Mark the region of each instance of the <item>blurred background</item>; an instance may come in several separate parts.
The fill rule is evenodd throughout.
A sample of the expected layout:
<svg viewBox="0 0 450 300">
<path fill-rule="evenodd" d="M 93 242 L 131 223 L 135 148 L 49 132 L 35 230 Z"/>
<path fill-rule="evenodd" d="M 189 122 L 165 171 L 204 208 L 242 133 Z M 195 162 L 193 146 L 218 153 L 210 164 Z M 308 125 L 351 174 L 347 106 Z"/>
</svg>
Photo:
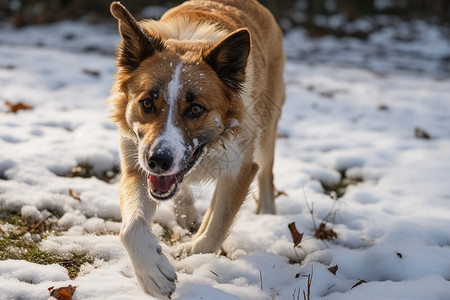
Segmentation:
<svg viewBox="0 0 450 300">
<path fill-rule="evenodd" d="M 289 59 L 296 59 L 313 63 L 327 63 L 368 69 L 380 73 L 403 70 L 440 77 L 450 77 L 450 53 L 449 49 L 450 33 L 450 0 L 268 0 L 259 0 L 272 11 L 285 33 L 286 52 Z M 110 0 L 0 0 L 0 31 L 7 26 L 9 30 L 16 30 L 36 25 L 47 25 L 61 22 L 80 21 L 91 24 L 106 24 L 115 25 L 115 21 L 109 14 Z M 184 1 L 140 0 L 124 0 L 122 2 L 136 18 L 159 18 L 165 10 Z M 86 50 L 106 53 L 113 51 L 94 43 Z M 74 34 L 66 33 L 67 40 L 73 38 Z"/>
<path fill-rule="evenodd" d="M 330 34 L 338 36 L 344 36 L 349 35 L 364 39 L 369 34 L 384 25 L 376 16 L 380 15 L 397 17 L 406 20 L 420 19 L 437 24 L 448 26 L 450 22 L 450 1 L 446 0 L 277 0 L 260 0 L 264 5 L 269 8 L 286 30 L 293 26 L 304 26 L 312 36 L 320 36 Z M 109 8 L 110 0 L 0 0 L 0 18 L 18 27 L 36 24 L 41 24 L 58 21 L 65 19 L 74 19 L 85 18 L 92 22 L 99 22 L 105 19 L 109 19 Z M 143 9 L 151 6 L 156 6 L 169 8 L 184 1 L 140 0 L 127 0 L 122 2 L 132 11 L 136 13 L 140 11 L 148 14 L 150 12 Z M 364 21 L 364 25 L 358 24 Z"/>
</svg>

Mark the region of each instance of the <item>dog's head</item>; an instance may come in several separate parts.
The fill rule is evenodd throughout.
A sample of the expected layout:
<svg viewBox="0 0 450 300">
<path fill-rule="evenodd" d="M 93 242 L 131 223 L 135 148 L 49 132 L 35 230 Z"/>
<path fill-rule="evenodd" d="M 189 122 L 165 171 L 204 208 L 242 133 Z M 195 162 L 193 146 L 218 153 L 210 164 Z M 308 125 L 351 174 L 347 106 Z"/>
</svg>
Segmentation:
<svg viewBox="0 0 450 300">
<path fill-rule="evenodd" d="M 175 196 L 184 177 L 196 164 L 201 158 L 206 148 L 220 140 L 226 131 L 232 127 L 232 123 L 240 120 L 240 115 L 244 109 L 240 96 L 245 80 L 245 71 L 250 50 L 250 36 L 246 28 L 231 33 L 218 42 L 210 43 L 203 41 L 180 41 L 168 39 L 162 35 L 151 33 L 138 23 L 122 5 L 116 2 L 111 5 L 111 12 L 119 21 L 119 30 L 122 38 L 117 55 L 118 67 L 116 88 L 119 92 L 112 102 L 113 117 L 123 135 L 134 140 L 137 144 L 139 165 L 147 173 L 149 192 L 154 199 L 165 200 Z"/>
</svg>

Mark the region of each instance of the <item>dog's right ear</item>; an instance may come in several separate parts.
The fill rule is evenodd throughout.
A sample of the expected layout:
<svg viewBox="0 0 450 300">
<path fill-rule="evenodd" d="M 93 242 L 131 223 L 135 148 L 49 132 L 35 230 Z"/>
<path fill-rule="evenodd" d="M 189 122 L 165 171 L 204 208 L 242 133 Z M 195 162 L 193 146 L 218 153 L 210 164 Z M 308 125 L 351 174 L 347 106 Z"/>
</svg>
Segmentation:
<svg viewBox="0 0 450 300">
<path fill-rule="evenodd" d="M 122 41 L 119 47 L 117 62 L 119 66 L 125 70 L 130 72 L 137 68 L 142 61 L 153 54 L 156 51 L 160 51 L 164 49 L 164 46 L 160 38 L 152 36 L 144 29 L 140 26 L 126 8 L 118 2 L 113 2 L 110 7 L 111 14 L 119 21 L 119 31 L 122 38 Z"/>
</svg>

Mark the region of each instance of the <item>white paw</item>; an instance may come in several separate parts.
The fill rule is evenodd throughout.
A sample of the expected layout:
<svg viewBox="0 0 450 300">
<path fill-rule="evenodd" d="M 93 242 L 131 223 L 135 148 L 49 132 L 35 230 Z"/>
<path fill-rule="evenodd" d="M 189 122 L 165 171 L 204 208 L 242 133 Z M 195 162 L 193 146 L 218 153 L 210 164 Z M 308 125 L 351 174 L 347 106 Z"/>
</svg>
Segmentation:
<svg viewBox="0 0 450 300">
<path fill-rule="evenodd" d="M 192 243 L 193 242 L 185 242 L 183 243 L 178 245 L 173 253 L 174 257 L 179 258 L 184 258 L 191 255 Z"/>
<path fill-rule="evenodd" d="M 217 241 L 210 239 L 207 238 L 205 234 L 202 234 L 190 242 L 184 243 L 180 245 L 181 251 L 182 254 L 189 255 L 198 254 L 213 253 L 217 251 L 220 247 L 220 245 Z"/>
<path fill-rule="evenodd" d="M 162 296 L 169 297 L 174 292 L 175 288 L 176 272 L 169 262 L 167 258 L 162 252 L 161 248 L 156 238 L 150 231 L 146 222 L 138 220 L 130 225 L 123 227 L 120 234 L 120 238 L 128 253 L 132 263 L 136 278 L 141 288 L 148 294 L 155 296 Z"/>
<path fill-rule="evenodd" d="M 164 254 L 162 254 L 159 244 L 156 255 L 150 255 L 150 253 L 139 263 L 134 265 L 134 269 L 137 281 L 142 289 L 147 293 L 154 296 L 160 296 L 170 297 L 175 290 L 175 281 L 177 278 L 176 272 Z"/>
</svg>

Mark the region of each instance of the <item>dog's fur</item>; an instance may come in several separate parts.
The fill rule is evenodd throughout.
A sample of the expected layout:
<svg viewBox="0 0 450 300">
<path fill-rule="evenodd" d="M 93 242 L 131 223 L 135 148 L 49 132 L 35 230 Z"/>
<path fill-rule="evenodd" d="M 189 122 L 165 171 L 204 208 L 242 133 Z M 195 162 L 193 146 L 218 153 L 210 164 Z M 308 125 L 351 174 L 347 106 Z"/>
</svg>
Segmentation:
<svg viewBox="0 0 450 300">
<path fill-rule="evenodd" d="M 174 199 L 175 212 L 180 225 L 191 230 L 197 229 L 197 214 L 190 185 L 210 180 L 216 180 L 216 186 L 210 206 L 192 242 L 183 244 L 183 250 L 186 254 L 215 252 L 225 238 L 237 212 L 249 192 L 249 188 L 256 174 L 259 188 L 256 213 L 275 213 L 273 177 L 272 171 L 277 125 L 285 98 L 283 76 L 285 59 L 282 47 L 282 34 L 271 13 L 255 0 L 194 1 L 187 2 L 168 11 L 159 21 L 147 20 L 137 22 L 119 2 L 112 3 L 111 12 L 119 21 L 119 28 L 122 39 L 117 55 L 119 69 L 109 102 L 113 118 L 118 125 L 121 134 L 120 151 L 122 178 L 120 193 L 122 220 L 120 237 L 130 257 L 138 282 L 144 291 L 152 295 L 170 296 L 175 289 L 176 274 L 151 231 L 150 225 L 159 200 Z"/>
</svg>

